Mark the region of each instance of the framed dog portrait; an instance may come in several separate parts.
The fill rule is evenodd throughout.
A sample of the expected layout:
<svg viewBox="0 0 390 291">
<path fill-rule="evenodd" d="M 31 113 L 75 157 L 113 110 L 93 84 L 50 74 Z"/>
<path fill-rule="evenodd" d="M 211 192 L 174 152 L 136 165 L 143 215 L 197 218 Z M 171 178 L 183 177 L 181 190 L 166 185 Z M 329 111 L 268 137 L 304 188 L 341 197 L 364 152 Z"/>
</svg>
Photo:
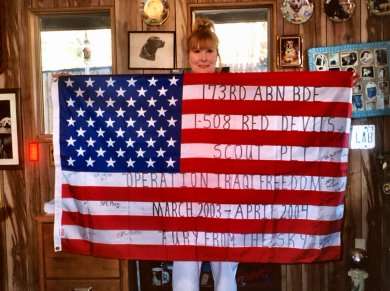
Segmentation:
<svg viewBox="0 0 390 291">
<path fill-rule="evenodd" d="M 309 69 L 313 71 L 350 71 L 358 74 L 360 78 L 352 89 L 352 117 L 357 118 L 364 118 L 374 116 L 390 115 L 390 94 L 389 90 L 390 50 L 390 41 L 380 42 L 360 43 L 318 48 L 310 48 L 308 51 Z"/>
<path fill-rule="evenodd" d="M 21 163 L 21 130 L 21 126 L 19 102 L 19 89 L 0 89 L 0 169 L 11 169 L 20 167 Z"/>
<path fill-rule="evenodd" d="M 302 56 L 302 37 L 299 35 L 292 35 L 290 36 L 278 36 L 278 44 L 279 48 L 278 59 L 278 66 L 282 68 L 285 67 L 302 67 L 303 63 Z"/>
<path fill-rule="evenodd" d="M 129 32 L 129 69 L 173 69 L 175 66 L 175 32 L 142 32 L 136 31 L 134 32 Z"/>
</svg>

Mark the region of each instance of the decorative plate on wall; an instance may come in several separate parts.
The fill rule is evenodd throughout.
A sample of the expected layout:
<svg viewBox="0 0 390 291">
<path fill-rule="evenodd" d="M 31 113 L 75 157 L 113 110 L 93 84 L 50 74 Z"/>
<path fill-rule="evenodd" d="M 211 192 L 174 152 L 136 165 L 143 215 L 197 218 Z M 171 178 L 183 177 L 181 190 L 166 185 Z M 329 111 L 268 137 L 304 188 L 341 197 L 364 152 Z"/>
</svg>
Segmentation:
<svg viewBox="0 0 390 291">
<path fill-rule="evenodd" d="M 326 0 L 324 6 L 326 15 L 333 21 L 337 22 L 341 22 L 349 20 L 352 16 L 354 12 L 356 5 L 356 4 L 355 0 Z"/>
<path fill-rule="evenodd" d="M 144 22 L 148 25 L 161 25 L 167 20 L 169 13 L 169 8 L 168 1 L 166 0 L 145 0 L 144 6 L 143 13 Z"/>
<path fill-rule="evenodd" d="M 283 0 L 282 6 L 281 9 L 283 17 L 288 21 L 295 24 L 300 24 L 305 22 L 312 16 L 314 8 L 314 5 L 312 0 Z"/>
</svg>

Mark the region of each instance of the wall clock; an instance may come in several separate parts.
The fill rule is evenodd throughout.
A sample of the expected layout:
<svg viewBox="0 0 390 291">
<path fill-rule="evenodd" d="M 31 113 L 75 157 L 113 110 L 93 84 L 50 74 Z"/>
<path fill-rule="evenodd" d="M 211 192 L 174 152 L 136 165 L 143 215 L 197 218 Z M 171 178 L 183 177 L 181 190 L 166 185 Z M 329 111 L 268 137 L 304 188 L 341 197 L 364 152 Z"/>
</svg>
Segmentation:
<svg viewBox="0 0 390 291">
<path fill-rule="evenodd" d="M 168 1 L 166 0 L 146 0 L 144 3 L 143 13 L 143 17 L 144 21 L 147 25 L 161 25 L 167 20 L 169 13 L 169 8 Z"/>
</svg>

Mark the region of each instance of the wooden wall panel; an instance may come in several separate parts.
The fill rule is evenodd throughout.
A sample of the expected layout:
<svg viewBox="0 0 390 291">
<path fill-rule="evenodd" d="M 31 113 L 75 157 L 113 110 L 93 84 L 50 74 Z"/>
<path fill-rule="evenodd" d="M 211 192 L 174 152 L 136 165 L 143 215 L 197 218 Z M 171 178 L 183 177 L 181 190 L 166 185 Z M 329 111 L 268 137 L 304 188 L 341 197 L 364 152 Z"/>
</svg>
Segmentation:
<svg viewBox="0 0 390 291">
<path fill-rule="evenodd" d="M 377 117 L 366 120 L 355 120 L 355 124 L 368 122 L 377 125 L 377 149 L 369 151 L 351 151 L 349 178 L 345 201 L 345 220 L 343 232 L 344 252 L 342 260 L 328 263 L 305 265 L 282 265 L 282 291 L 331 291 L 336 290 L 345 291 L 350 289 L 350 281 L 347 275 L 349 264 L 349 252 L 356 238 L 366 239 L 369 256 L 369 277 L 366 290 L 384 291 L 390 289 L 390 278 L 387 273 L 390 267 L 390 259 L 388 250 L 390 242 L 390 202 L 384 199 L 378 186 L 378 177 L 380 173 L 378 166 L 377 155 L 384 152 L 390 152 L 390 118 Z M 166 23 L 159 27 L 150 27 L 143 23 L 140 9 L 144 0 L 15 0 L 6 2 L 6 50 L 8 67 L 0 77 L 0 87 L 10 88 L 17 87 L 21 88 L 23 111 L 23 134 L 24 144 L 38 136 L 36 105 L 32 92 L 32 67 L 29 49 L 29 29 L 27 23 L 27 14 L 29 7 L 37 10 L 79 8 L 110 7 L 114 9 L 113 29 L 114 37 L 114 67 L 117 73 L 142 73 L 142 70 L 128 70 L 128 31 L 176 31 L 176 61 L 178 69 L 186 66 L 186 38 L 189 26 L 188 4 L 211 5 L 228 5 L 240 3 L 247 5 L 269 3 L 269 0 L 169 0 L 170 15 Z M 36 229 L 32 218 L 42 212 L 43 202 L 52 198 L 54 177 L 52 165 L 49 158 L 50 144 L 46 142 L 40 144 L 41 158 L 38 164 L 25 161 L 24 168 L 16 171 L 0 171 L 0 281 L 0 286 L 8 291 L 30 290 L 38 291 L 37 247 L 35 239 Z M 323 7 L 325 0 L 315 1 L 314 15 L 307 23 L 299 25 L 290 24 L 282 18 L 280 10 L 282 0 L 274 0 L 276 4 L 274 14 L 276 27 L 273 43 L 278 35 L 300 34 L 303 36 L 305 57 L 308 48 L 357 42 L 384 40 L 390 40 L 390 17 L 376 17 L 368 14 L 366 0 L 356 0 L 357 6 L 353 18 L 345 23 L 334 23 L 325 16 Z M 274 45 L 272 52 L 275 62 L 277 51 Z M 306 59 L 303 69 L 307 69 Z"/>
<path fill-rule="evenodd" d="M 140 14 L 139 3 L 142 0 L 127 1 L 123 1 L 115 0 L 115 6 L 116 40 L 117 66 L 117 73 L 141 73 L 142 71 L 138 70 L 134 70 L 130 71 L 128 68 L 128 31 L 142 31 L 142 26 L 143 22 Z"/>
</svg>

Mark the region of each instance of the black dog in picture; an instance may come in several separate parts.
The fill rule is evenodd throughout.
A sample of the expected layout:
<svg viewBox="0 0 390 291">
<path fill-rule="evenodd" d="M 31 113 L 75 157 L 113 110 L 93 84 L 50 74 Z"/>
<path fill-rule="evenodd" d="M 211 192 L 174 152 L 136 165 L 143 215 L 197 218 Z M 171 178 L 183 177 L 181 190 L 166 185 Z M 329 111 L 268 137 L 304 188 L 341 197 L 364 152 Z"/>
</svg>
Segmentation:
<svg viewBox="0 0 390 291">
<path fill-rule="evenodd" d="M 154 61 L 157 49 L 164 47 L 165 43 L 165 42 L 158 37 L 156 36 L 152 36 L 147 39 L 146 43 L 142 46 L 141 51 L 139 56 L 144 59 Z"/>
</svg>

